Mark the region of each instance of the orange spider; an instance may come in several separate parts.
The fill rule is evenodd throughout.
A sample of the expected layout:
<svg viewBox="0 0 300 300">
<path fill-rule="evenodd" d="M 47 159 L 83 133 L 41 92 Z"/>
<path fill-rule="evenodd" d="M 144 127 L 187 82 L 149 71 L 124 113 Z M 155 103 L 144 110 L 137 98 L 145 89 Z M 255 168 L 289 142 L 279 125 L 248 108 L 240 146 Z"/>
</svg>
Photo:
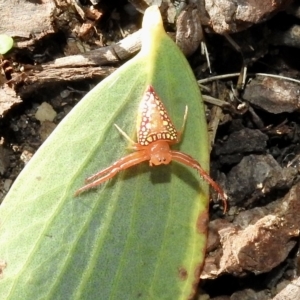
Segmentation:
<svg viewBox="0 0 300 300">
<path fill-rule="evenodd" d="M 162 102 L 155 92 L 152 86 L 148 86 L 140 104 L 137 122 L 137 142 L 135 142 L 121 129 L 115 124 L 116 127 L 123 136 L 132 143 L 132 149 L 136 151 L 120 159 L 110 166 L 86 179 L 87 184 L 76 191 L 75 196 L 89 189 L 97 186 L 113 177 L 119 172 L 145 161 L 149 161 L 149 166 L 167 164 L 174 160 L 193 168 L 197 170 L 202 178 L 208 182 L 218 193 L 221 197 L 224 203 L 224 211 L 226 211 L 226 204 L 227 196 L 217 183 L 212 179 L 196 160 L 187 154 L 174 150 L 170 150 L 170 145 L 175 144 L 180 142 L 181 136 L 185 126 L 187 115 L 187 105 L 184 116 L 181 131 L 177 131 L 168 114 Z"/>
</svg>

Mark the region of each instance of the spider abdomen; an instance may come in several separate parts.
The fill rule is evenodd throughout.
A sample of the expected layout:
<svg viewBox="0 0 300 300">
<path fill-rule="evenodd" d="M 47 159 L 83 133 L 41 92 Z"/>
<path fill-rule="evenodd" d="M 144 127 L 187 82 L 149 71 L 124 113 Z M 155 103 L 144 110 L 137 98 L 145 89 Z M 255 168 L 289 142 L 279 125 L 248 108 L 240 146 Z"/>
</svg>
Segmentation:
<svg viewBox="0 0 300 300">
<path fill-rule="evenodd" d="M 144 95 L 140 103 L 137 121 L 137 143 L 143 146 L 146 146 L 154 142 L 159 140 L 163 140 L 171 142 L 176 142 L 178 138 L 178 134 L 176 129 L 169 116 L 162 102 L 155 92 L 152 86 L 149 86 Z"/>
</svg>

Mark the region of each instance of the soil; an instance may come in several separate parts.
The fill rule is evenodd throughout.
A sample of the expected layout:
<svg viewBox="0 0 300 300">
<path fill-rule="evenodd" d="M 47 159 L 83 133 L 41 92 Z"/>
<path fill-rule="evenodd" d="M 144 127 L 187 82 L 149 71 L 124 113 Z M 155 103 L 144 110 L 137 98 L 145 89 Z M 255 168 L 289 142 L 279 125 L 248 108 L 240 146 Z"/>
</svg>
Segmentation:
<svg viewBox="0 0 300 300">
<path fill-rule="evenodd" d="M 199 82 L 206 102 L 212 148 L 211 157 L 211 174 L 229 195 L 229 209 L 224 216 L 217 201 L 212 201 L 207 257 L 201 277 L 198 297 L 205 295 L 211 299 L 300 299 L 299 272 L 299 255 L 300 193 L 299 174 L 300 166 L 299 85 L 300 73 L 300 5 L 291 1 L 282 1 L 282 5 L 273 0 L 275 6 L 270 5 L 263 18 L 258 17 L 242 22 L 231 19 L 222 27 L 211 14 L 211 22 L 202 17 L 204 36 L 210 59 L 211 68 L 197 46 L 189 47 L 189 61 L 198 80 L 206 78 L 205 82 Z M 37 12 L 30 25 L 32 30 L 42 26 L 34 36 L 27 29 L 9 34 L 15 38 L 16 47 L 2 58 L 0 114 L 0 200 L 4 198 L 13 182 L 32 156 L 57 125 L 72 108 L 98 81 L 107 76 L 139 49 L 140 42 L 138 32 L 143 16 L 134 8 L 143 9 L 141 2 L 133 0 L 131 4 L 124 0 L 115 2 L 103 1 L 91 8 L 91 1 L 62 1 L 45 1 L 44 8 Z M 165 24 L 171 35 L 175 35 L 175 24 L 171 22 Z M 247 75 L 244 82 L 239 72 L 247 66 Z M 162 9 L 166 20 L 171 16 L 170 10 Z M 78 61 L 75 55 L 81 53 L 87 61 Z M 212 104 L 209 96 L 218 99 L 217 106 Z M 26 5 L 20 4 L 19 10 L 29 9 Z M 223 78 L 214 78 L 222 74 L 233 74 Z M 125 46 L 121 50 L 117 47 L 121 41 Z M 269 75 L 283 76 L 285 78 L 273 77 Z M 19 28 L 27 28 L 19 24 Z"/>
</svg>

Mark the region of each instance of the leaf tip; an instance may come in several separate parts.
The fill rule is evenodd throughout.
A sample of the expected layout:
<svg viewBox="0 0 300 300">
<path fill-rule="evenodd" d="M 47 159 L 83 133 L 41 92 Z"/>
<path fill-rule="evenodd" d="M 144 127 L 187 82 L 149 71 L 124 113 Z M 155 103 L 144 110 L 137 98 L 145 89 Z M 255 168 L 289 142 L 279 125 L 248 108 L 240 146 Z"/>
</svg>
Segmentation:
<svg viewBox="0 0 300 300">
<path fill-rule="evenodd" d="M 9 36 L 5 34 L 0 34 L 0 54 L 4 55 L 6 53 L 12 48 L 14 43 L 13 39 Z"/>
<path fill-rule="evenodd" d="M 155 5 L 148 7 L 145 11 L 145 13 L 143 19 L 142 28 L 145 30 L 155 30 L 163 28 L 163 24 L 161 15 L 159 9 L 157 5 Z"/>
<path fill-rule="evenodd" d="M 166 34 L 163 25 L 162 17 L 161 16 L 160 11 L 157 5 L 154 5 L 147 8 L 144 15 L 143 19 L 142 28 L 143 31 L 142 36 L 142 46 L 141 53 L 145 55 L 150 57 L 149 60 L 156 51 L 158 43 L 160 44 L 162 37 Z"/>
</svg>

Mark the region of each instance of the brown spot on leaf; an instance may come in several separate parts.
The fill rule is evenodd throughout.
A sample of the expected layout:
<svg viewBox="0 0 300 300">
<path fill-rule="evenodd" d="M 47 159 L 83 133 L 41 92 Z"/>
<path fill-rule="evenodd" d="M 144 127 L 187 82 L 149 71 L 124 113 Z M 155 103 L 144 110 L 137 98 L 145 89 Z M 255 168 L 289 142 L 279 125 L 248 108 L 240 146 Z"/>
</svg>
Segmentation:
<svg viewBox="0 0 300 300">
<path fill-rule="evenodd" d="M 181 267 L 179 269 L 179 278 L 184 281 L 185 280 L 186 280 L 188 276 L 188 273 L 186 269 L 187 268 Z"/>
<path fill-rule="evenodd" d="M 197 232 L 201 234 L 207 234 L 208 226 L 208 210 L 203 211 L 205 212 L 200 213 L 197 219 L 196 228 L 197 226 Z"/>
<path fill-rule="evenodd" d="M 209 221 L 208 214 L 208 209 L 204 210 L 206 211 L 201 212 L 198 216 L 196 223 L 196 228 L 198 233 L 203 235 L 206 237 L 208 229 L 208 219 Z M 203 266 L 205 254 L 205 247 L 200 250 L 204 253 L 202 253 L 203 261 L 196 266 L 194 272 L 194 279 L 192 285 L 192 290 L 190 294 L 187 299 L 194 299 L 194 296 L 196 292 L 199 282 L 200 278 L 200 274 Z"/>
<path fill-rule="evenodd" d="M 7 264 L 4 260 L 0 260 L 0 279 L 3 278 L 3 272 L 4 270 L 7 266 Z"/>
</svg>

